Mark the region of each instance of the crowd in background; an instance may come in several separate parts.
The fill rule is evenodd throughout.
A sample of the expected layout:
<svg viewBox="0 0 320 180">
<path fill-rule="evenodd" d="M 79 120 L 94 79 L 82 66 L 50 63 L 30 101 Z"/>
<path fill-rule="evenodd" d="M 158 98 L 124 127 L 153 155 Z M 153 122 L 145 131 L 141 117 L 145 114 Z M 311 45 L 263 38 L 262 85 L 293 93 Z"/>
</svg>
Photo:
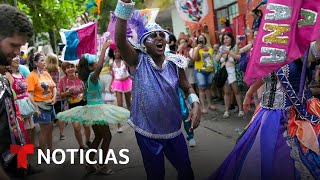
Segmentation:
<svg viewBox="0 0 320 180">
<path fill-rule="evenodd" d="M 243 79 L 247 62 L 249 59 L 258 30 L 262 15 L 262 11 L 258 9 L 254 9 L 251 13 L 254 19 L 251 32 L 252 40 L 248 41 L 245 35 L 234 36 L 229 20 L 225 18 L 219 18 L 222 28 L 215 32 L 215 34 L 219 41 L 215 44 L 211 44 L 208 27 L 205 23 L 201 28 L 189 34 L 182 32 L 176 37 L 171 33 L 167 39 L 166 53 L 180 54 L 187 58 L 188 62 L 188 66 L 185 70 L 186 76 L 198 95 L 201 103 L 201 113 L 206 114 L 210 111 L 217 111 L 217 104 L 224 104 L 224 110 L 221 114 L 223 118 L 229 118 L 233 113 L 237 112 L 237 117 L 241 118 L 246 116 L 242 106 L 243 102 L 243 96 L 248 88 Z M 24 118 L 24 126 L 26 130 L 28 138 L 31 142 L 43 149 L 46 147 L 52 148 L 52 131 L 54 122 L 59 128 L 59 140 L 65 140 L 64 127 L 68 124 L 57 119 L 55 115 L 60 112 L 74 107 L 86 105 L 84 90 L 85 89 L 84 82 L 77 76 L 77 64 L 61 61 L 58 56 L 54 54 L 52 49 L 49 45 L 45 45 L 40 52 L 35 53 L 31 52 L 27 54 L 23 52 L 12 61 L 11 72 L 6 74 L 12 82 L 13 86 L 17 94 L 17 101 L 24 98 L 29 100 L 32 104 L 46 108 L 47 102 L 53 102 L 54 106 L 49 111 L 38 109 L 33 117 L 29 116 Z M 111 103 L 130 109 L 132 83 L 127 64 L 122 60 L 121 55 L 113 43 L 108 49 L 107 57 L 100 75 L 102 86 L 103 99 L 105 103 Z M 82 139 L 81 124 L 72 122 L 74 133 L 80 149 L 85 149 L 90 143 L 90 127 L 86 125 L 82 125 L 84 129 L 85 139 L 85 143 Z M 317 66 L 315 69 L 315 81 L 313 82 L 312 89 L 315 95 L 320 94 L 317 86 L 319 79 L 319 70 Z M 252 96 L 252 104 L 258 106 L 263 88 L 261 88 Z M 189 146 L 195 146 L 195 142 L 192 135 L 189 139 Z M 117 132 L 122 133 L 121 124 L 117 124 Z M 41 85 L 36 83 L 40 77 L 43 78 Z M 167 27 L 168 32 L 172 31 L 171 27 Z M 42 114 L 39 120 L 38 114 Z M 39 76 L 43 72 L 43 76 Z"/>
<path fill-rule="evenodd" d="M 89 92 L 88 77 L 95 76 L 94 72 L 99 71 L 93 79 L 100 83 L 97 92 L 101 92 L 105 104 L 112 103 L 130 110 L 131 102 L 132 79 L 128 70 L 128 66 L 114 44 L 108 44 L 107 58 L 100 57 L 98 66 L 90 62 L 89 58 L 95 58 L 94 62 L 98 57 L 86 54 L 81 57 L 79 65 L 66 61 L 60 61 L 58 55 L 54 54 L 49 45 L 38 52 L 31 52 L 27 54 L 23 52 L 18 56 L 14 58 L 10 66 L 10 71 L 5 74 L 15 95 L 15 103 L 19 108 L 22 125 L 22 129 L 28 143 L 34 144 L 44 152 L 48 149 L 53 150 L 53 127 L 55 122 L 59 128 L 59 139 L 64 140 L 72 137 L 65 137 L 64 128 L 67 124 L 61 119 L 57 119 L 56 114 L 79 106 L 84 106 L 88 103 L 85 94 Z M 243 108 L 243 96 L 248 88 L 244 82 L 244 74 L 254 45 L 262 15 L 262 11 L 258 9 L 253 9 L 252 14 L 254 21 L 251 32 L 252 40 L 248 42 L 245 35 L 234 36 L 229 20 L 225 18 L 219 18 L 222 28 L 215 33 L 219 42 L 215 44 L 210 43 L 210 35 L 208 31 L 208 27 L 205 23 L 202 29 L 194 31 L 191 35 L 181 32 L 177 38 L 171 33 L 167 40 L 166 53 L 180 54 L 188 59 L 188 66 L 185 70 L 186 76 L 189 82 L 197 92 L 200 100 L 201 112 L 206 115 L 209 111 L 217 111 L 217 103 L 224 104 L 224 110 L 221 114 L 223 118 L 229 118 L 233 112 L 237 112 L 237 118 L 245 117 L 245 112 Z M 108 140 L 105 146 L 102 142 L 103 149 L 108 150 L 111 139 L 110 127 L 104 126 L 92 126 L 76 122 L 72 122 L 75 137 L 80 149 L 97 148 L 102 139 Z M 320 69 L 315 62 L 313 66 L 313 80 L 310 86 L 313 94 L 317 97 L 320 93 Z M 253 95 L 251 103 L 258 107 L 261 96 L 262 87 Z M 189 146 L 195 146 L 194 134 L 187 131 Z M 122 125 L 117 123 L 117 133 L 122 133 Z M 95 140 L 91 143 L 91 128 L 95 133 Z M 109 169 L 105 168 L 105 174 L 110 174 Z M 35 109 L 33 113 L 27 110 L 33 107 Z M 95 69 L 91 75 L 90 68 Z M 81 126 L 84 130 L 84 141 Z M 89 71 L 82 71 L 85 67 Z M 172 30 L 167 27 L 168 32 Z"/>
</svg>

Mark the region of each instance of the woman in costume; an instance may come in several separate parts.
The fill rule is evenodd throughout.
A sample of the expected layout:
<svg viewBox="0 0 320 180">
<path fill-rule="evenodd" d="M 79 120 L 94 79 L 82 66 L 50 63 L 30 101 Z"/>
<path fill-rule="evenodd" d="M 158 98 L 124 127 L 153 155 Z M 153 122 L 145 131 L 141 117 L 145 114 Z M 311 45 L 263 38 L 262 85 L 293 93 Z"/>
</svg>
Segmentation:
<svg viewBox="0 0 320 180">
<path fill-rule="evenodd" d="M 23 125 L 24 126 L 20 125 L 22 132 L 26 131 L 26 139 L 27 143 L 35 144 L 34 143 L 34 130 L 35 125 L 32 116 L 35 112 L 35 108 L 36 104 L 32 104 L 31 100 L 30 102 L 28 91 L 27 88 L 27 84 L 25 79 L 21 72 L 17 69 L 19 69 L 20 59 L 18 55 L 17 57 L 13 58 L 12 63 L 11 61 L 10 72 L 6 72 L 6 76 L 10 83 L 11 87 L 11 88 L 15 94 L 15 103 L 18 107 L 21 117 L 23 121 Z M 16 112 L 18 116 L 19 112 Z"/>
<path fill-rule="evenodd" d="M 114 52 L 114 60 L 111 66 L 112 68 L 111 75 L 112 73 L 112 78 L 111 89 L 116 93 L 117 105 L 121 107 L 123 107 L 123 95 L 124 93 L 127 109 L 129 109 L 130 111 L 131 105 L 131 99 L 132 81 L 129 73 L 128 70 L 127 64 L 122 59 L 119 51 L 117 49 L 115 50 L 109 50 Z M 120 133 L 122 132 L 121 124 L 119 122 L 117 132 Z"/>
<path fill-rule="evenodd" d="M 320 58 L 320 41 L 311 43 L 311 50 L 307 52 L 310 58 L 299 59 L 291 63 L 284 66 L 277 71 L 272 73 L 263 79 L 258 81 L 251 86 L 246 95 L 244 102 L 244 107 L 247 112 L 250 107 L 251 96 L 260 86 L 264 85 L 264 90 L 260 104 L 257 108 L 250 123 L 239 139 L 233 150 L 216 172 L 209 179 L 256 179 L 286 179 L 290 180 L 299 179 L 320 179 L 319 133 L 320 127 L 319 123 L 320 109 L 320 103 L 318 99 L 312 97 L 310 89 L 308 87 L 308 79 L 304 79 L 303 62 L 308 64 L 307 60 L 312 61 Z"/>
<path fill-rule="evenodd" d="M 243 80 L 243 75 L 239 68 L 238 67 L 238 60 L 240 59 L 240 55 L 236 52 L 237 47 L 238 49 L 238 45 L 236 44 L 234 36 L 231 33 L 227 32 L 222 37 L 224 45 L 220 47 L 218 54 L 216 58 L 216 61 L 222 63 L 221 67 L 225 66 L 228 75 L 227 80 L 223 87 L 224 94 L 225 110 L 223 117 L 226 118 L 230 117 L 230 105 L 232 102 L 232 98 L 234 92 L 235 95 L 239 110 L 238 117 L 242 117 L 245 115 L 242 106 L 242 98 L 240 86 Z"/>
<path fill-rule="evenodd" d="M 79 62 L 78 69 L 78 74 L 80 79 L 84 82 L 85 86 L 85 93 L 87 101 L 87 106 L 78 106 L 58 114 L 58 118 L 65 121 L 79 122 L 82 124 L 91 125 L 95 135 L 95 137 L 89 148 L 92 149 L 97 149 L 102 141 L 101 149 L 103 150 L 103 160 L 105 160 L 109 147 L 111 140 L 111 133 L 109 127 L 109 123 L 113 123 L 115 124 L 121 121 L 128 120 L 130 114 L 128 110 L 120 107 L 108 104 L 104 104 L 103 97 L 102 99 L 101 83 L 99 79 L 99 76 L 103 66 L 106 49 L 110 46 L 111 42 L 110 39 L 104 43 L 102 51 L 98 62 L 96 62 L 96 56 L 89 54 L 84 54 L 81 58 Z M 99 167 L 96 165 L 86 164 L 85 166 L 87 173 L 100 172 L 107 175 L 112 174 L 112 170 L 108 168 L 108 166 L 104 164 Z M 95 154 L 90 152 L 90 161 L 94 160 Z"/>
</svg>

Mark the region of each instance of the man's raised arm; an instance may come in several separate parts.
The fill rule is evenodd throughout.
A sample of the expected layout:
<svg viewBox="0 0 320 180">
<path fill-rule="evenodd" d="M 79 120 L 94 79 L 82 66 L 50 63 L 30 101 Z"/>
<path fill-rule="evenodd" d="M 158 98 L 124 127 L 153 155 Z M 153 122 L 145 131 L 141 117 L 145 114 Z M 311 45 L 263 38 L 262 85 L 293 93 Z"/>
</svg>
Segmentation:
<svg viewBox="0 0 320 180">
<path fill-rule="evenodd" d="M 117 18 L 116 23 L 115 35 L 115 39 L 117 47 L 119 50 L 122 57 L 129 66 L 135 66 L 137 63 L 137 52 L 127 40 L 126 37 L 127 25 L 127 21 L 131 16 L 133 12 L 135 3 L 130 0 L 119 0 L 115 11 L 115 14 Z"/>
</svg>

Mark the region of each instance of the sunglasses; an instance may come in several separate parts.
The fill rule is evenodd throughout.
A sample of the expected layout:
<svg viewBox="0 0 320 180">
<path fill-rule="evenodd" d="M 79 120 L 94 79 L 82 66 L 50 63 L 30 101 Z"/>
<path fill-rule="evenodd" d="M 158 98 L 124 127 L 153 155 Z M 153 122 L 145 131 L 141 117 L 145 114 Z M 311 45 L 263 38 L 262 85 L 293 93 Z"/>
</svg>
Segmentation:
<svg viewBox="0 0 320 180">
<path fill-rule="evenodd" d="M 147 36 L 151 38 L 156 38 L 158 36 L 162 37 L 160 38 L 165 38 L 166 36 L 164 32 L 158 31 L 156 31 L 149 34 L 151 35 Z"/>
</svg>

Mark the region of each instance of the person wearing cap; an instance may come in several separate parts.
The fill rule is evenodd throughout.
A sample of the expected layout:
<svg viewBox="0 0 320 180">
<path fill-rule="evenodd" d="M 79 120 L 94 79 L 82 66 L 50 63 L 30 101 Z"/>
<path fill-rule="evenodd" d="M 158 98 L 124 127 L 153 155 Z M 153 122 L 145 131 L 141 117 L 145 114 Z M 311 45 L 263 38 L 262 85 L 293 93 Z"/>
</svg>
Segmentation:
<svg viewBox="0 0 320 180">
<path fill-rule="evenodd" d="M 192 124 L 190 130 L 191 131 L 198 127 L 200 122 L 200 113 L 199 99 L 187 79 L 184 70 L 187 66 L 188 62 L 183 56 L 169 53 L 165 54 L 166 37 L 168 32 L 155 23 L 149 23 L 144 26 L 144 31 L 138 35 L 139 41 L 137 45 L 132 45 L 126 40 L 127 20 L 130 19 L 134 10 L 134 3 L 129 0 L 119 0 L 115 12 L 117 17 L 116 24 L 115 40 L 120 53 L 128 65 L 133 79 L 132 101 L 130 118 L 128 122 L 131 127 L 135 130 L 135 136 L 141 152 L 147 176 L 147 179 L 164 179 L 165 175 L 164 156 L 169 160 L 176 169 L 178 173 L 178 179 L 194 179 L 194 176 L 189 157 L 186 142 L 181 131 L 181 123 L 182 115 L 179 102 L 178 87 L 182 88 L 188 100 L 188 104 L 192 107 L 190 111 Z"/>
</svg>

